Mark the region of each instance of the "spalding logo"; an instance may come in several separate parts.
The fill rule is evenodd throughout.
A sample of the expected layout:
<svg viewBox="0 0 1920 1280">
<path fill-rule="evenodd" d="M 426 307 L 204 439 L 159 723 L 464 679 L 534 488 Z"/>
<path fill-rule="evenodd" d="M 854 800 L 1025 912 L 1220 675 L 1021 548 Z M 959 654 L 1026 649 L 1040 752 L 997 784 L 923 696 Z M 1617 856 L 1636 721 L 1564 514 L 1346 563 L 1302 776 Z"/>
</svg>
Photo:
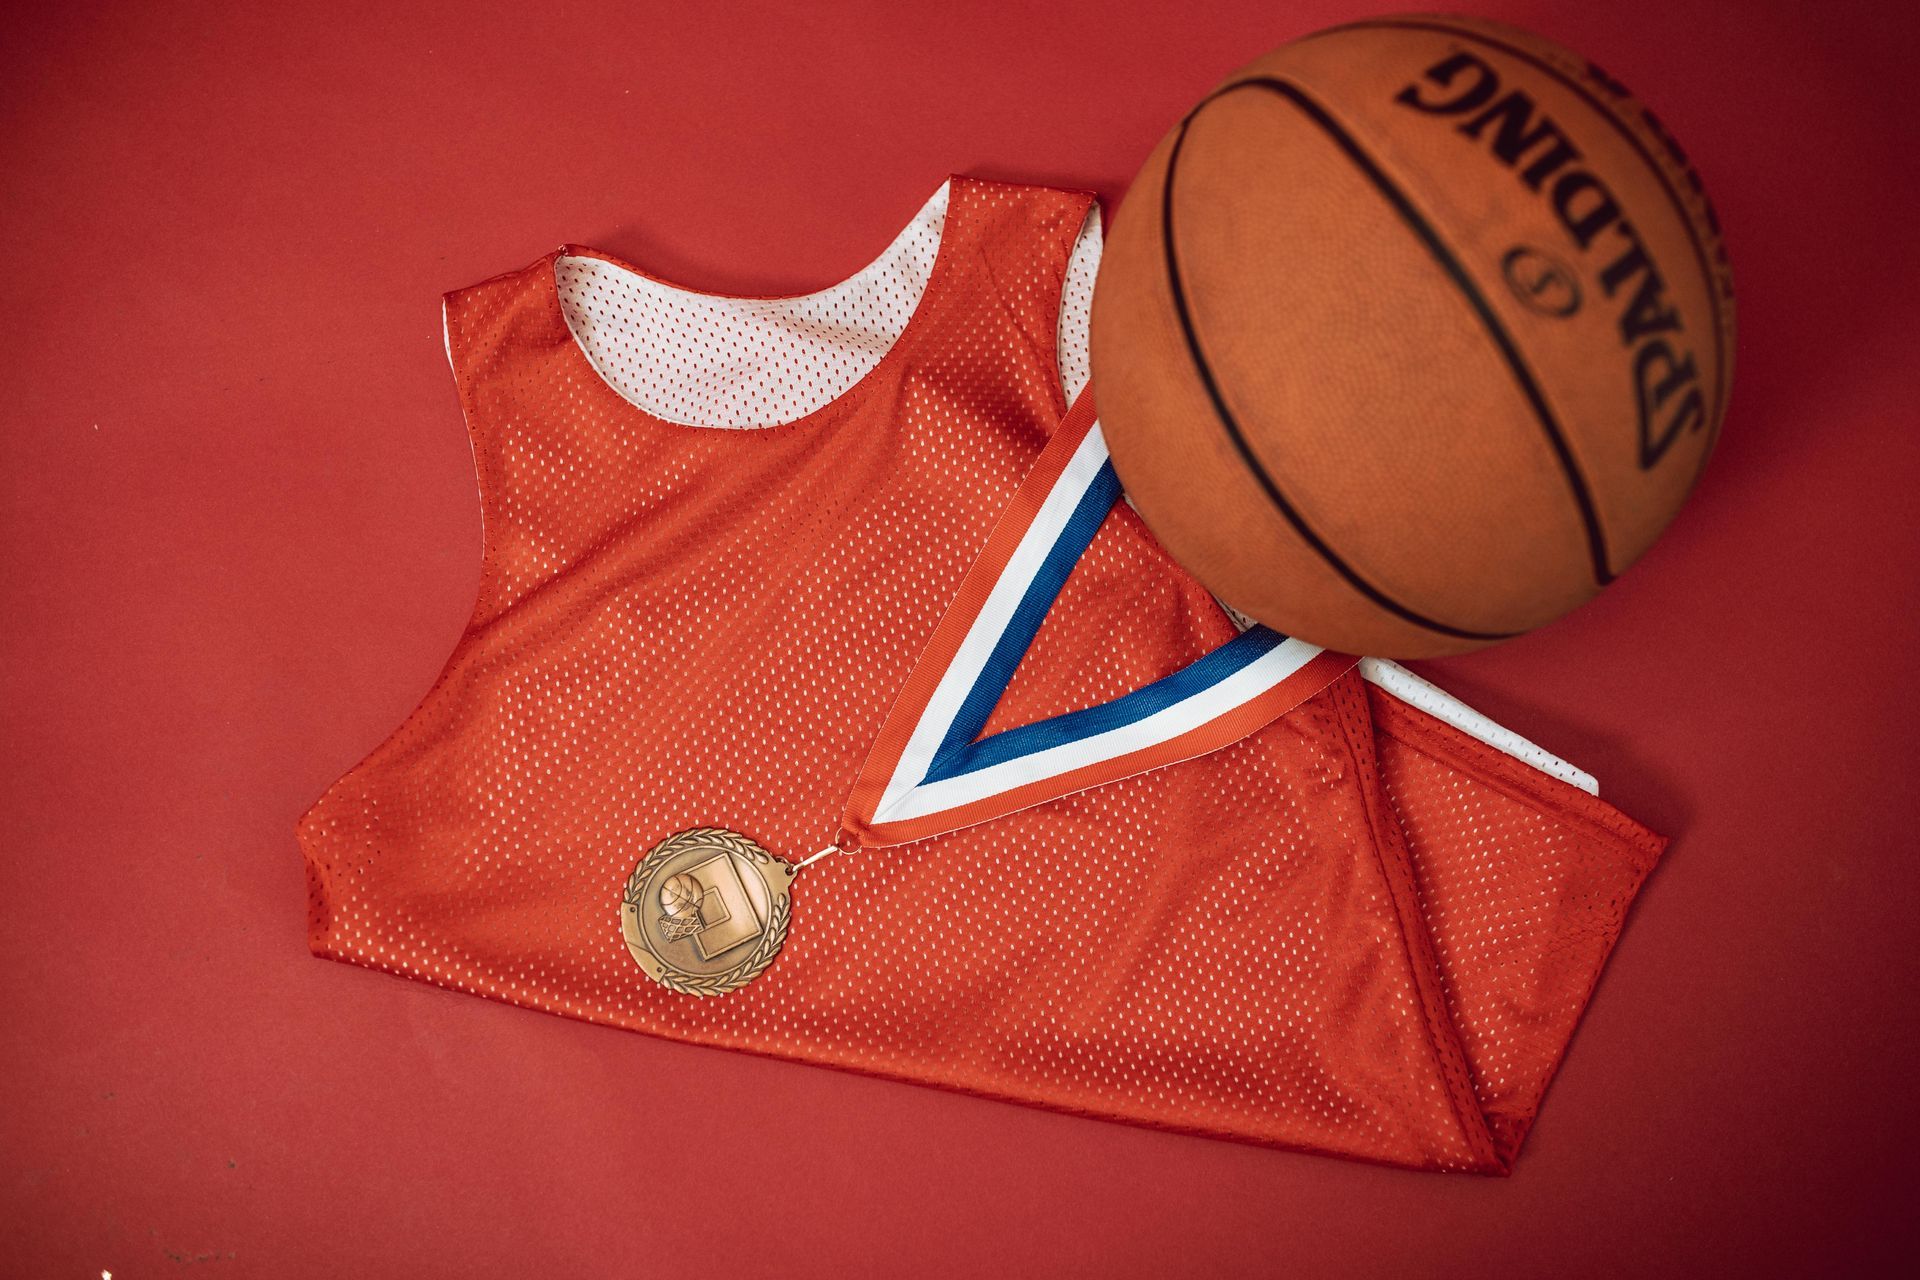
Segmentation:
<svg viewBox="0 0 1920 1280">
<path fill-rule="evenodd" d="M 1596 277 L 1603 295 L 1619 302 L 1618 331 L 1629 360 L 1638 403 L 1640 467 L 1648 471 L 1660 462 L 1683 432 L 1697 431 L 1706 425 L 1706 410 L 1696 362 L 1685 341 L 1681 315 L 1668 299 L 1666 281 L 1605 182 L 1580 164 L 1584 154 L 1522 90 L 1501 91 L 1500 76 L 1488 63 L 1468 52 L 1457 52 L 1433 65 L 1396 95 L 1393 101 L 1433 117 L 1464 117 L 1457 132 L 1477 141 L 1491 137 L 1491 156 L 1515 172 L 1519 181 L 1546 200 L 1559 224 L 1580 252 L 1604 259 Z"/>
</svg>

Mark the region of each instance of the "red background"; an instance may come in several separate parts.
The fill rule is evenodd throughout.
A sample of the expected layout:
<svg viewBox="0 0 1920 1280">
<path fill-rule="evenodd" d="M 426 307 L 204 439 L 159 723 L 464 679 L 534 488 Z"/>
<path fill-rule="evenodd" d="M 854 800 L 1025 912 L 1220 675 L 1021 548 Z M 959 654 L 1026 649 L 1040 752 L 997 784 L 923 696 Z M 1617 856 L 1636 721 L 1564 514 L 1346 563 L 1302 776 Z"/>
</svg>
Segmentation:
<svg viewBox="0 0 1920 1280">
<path fill-rule="evenodd" d="M 54 5 L 9 7 L 0 40 L 5 235 L 0 240 L 4 709 L 0 1273 L 339 1276 L 490 1274 L 1072 1274 L 1796 1272 L 1897 1257 L 1912 1241 L 1916 944 L 1916 487 L 1912 27 L 1893 4 L 1476 3 L 1568 43 L 1640 89 L 1694 152 L 1727 225 L 1740 295 L 1739 371 L 1721 450 L 1672 534 L 1600 602 L 1526 640 L 1425 669 L 1471 702 L 1599 774 L 1617 805 L 1678 839 L 1648 888 L 1511 1181 L 1413 1174 L 1125 1128 L 598 1029 L 309 958 L 294 818 L 424 692 L 464 621 L 477 581 L 478 504 L 441 341 L 437 296 L 578 240 L 696 286 L 755 293 L 811 290 L 862 266 L 949 170 L 1098 188 L 1112 204 L 1157 136 L 1224 71 L 1288 37 L 1369 10 L 1364 3 L 905 5 L 825 5 Z M 674 1134 L 691 1121 L 715 1155 L 690 1165 Z"/>
</svg>

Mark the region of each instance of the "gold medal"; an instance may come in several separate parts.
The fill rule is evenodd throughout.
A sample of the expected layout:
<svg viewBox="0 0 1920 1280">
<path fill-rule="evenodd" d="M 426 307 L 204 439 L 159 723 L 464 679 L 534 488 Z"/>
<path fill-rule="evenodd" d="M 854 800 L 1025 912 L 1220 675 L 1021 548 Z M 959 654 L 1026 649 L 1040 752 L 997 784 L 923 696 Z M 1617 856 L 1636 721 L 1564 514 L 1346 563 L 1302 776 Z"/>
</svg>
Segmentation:
<svg viewBox="0 0 1920 1280">
<path fill-rule="evenodd" d="M 621 908 L 622 933 L 633 958 L 650 977 L 671 990 L 690 995 L 721 995 L 753 980 L 772 963 L 785 939 L 790 917 L 789 891 L 799 866 L 773 856 L 748 837 L 719 828 L 696 828 L 668 837 L 641 859 L 628 880 Z"/>
</svg>

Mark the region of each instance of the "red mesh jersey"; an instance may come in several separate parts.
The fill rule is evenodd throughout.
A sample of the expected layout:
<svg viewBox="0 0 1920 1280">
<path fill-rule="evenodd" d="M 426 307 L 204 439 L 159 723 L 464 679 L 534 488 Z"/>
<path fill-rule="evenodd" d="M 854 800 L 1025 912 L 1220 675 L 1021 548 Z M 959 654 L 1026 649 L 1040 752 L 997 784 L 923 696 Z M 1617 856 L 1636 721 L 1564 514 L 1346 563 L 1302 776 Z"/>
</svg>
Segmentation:
<svg viewBox="0 0 1920 1280">
<path fill-rule="evenodd" d="M 723 999 L 687 998 L 651 983 L 624 948 L 618 912 L 627 876 L 648 847 L 688 826 L 727 826 L 793 858 L 831 842 L 851 784 L 897 691 L 1007 501 L 1064 411 L 1061 296 L 1080 306 L 1069 261 L 1086 239 L 1087 195 L 954 179 L 876 267 L 835 290 L 789 300 L 721 300 L 674 289 L 603 256 L 572 247 L 447 298 L 447 344 L 474 448 L 485 522 L 485 569 L 472 619 L 439 680 L 402 727 L 324 795 L 298 826 L 310 872 L 314 952 L 575 1018 L 1112 1119 L 1432 1169 L 1508 1169 L 1628 908 L 1663 841 L 1586 793 L 1351 674 L 1231 748 L 921 843 L 825 859 L 795 883 L 792 933 L 772 969 Z M 1109 700 L 1175 670 L 1236 634 L 1233 624 L 1121 505 L 1107 520 L 1041 629 L 987 732 Z"/>
</svg>

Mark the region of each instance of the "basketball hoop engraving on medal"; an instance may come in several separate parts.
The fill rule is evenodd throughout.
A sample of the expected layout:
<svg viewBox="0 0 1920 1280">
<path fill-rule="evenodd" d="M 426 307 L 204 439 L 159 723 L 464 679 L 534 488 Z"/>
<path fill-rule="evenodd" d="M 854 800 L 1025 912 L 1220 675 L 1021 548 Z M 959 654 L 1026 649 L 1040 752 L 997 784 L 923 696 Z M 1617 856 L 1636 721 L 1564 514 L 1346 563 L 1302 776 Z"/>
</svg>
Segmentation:
<svg viewBox="0 0 1920 1280">
<path fill-rule="evenodd" d="M 650 977 L 674 992 L 701 996 L 726 994 L 754 979 L 772 963 L 787 935 L 790 912 L 789 889 L 799 869 L 742 835 L 719 828 L 695 828 L 668 837 L 642 858 L 627 881 L 621 907 L 621 933 L 633 958 Z"/>
</svg>

